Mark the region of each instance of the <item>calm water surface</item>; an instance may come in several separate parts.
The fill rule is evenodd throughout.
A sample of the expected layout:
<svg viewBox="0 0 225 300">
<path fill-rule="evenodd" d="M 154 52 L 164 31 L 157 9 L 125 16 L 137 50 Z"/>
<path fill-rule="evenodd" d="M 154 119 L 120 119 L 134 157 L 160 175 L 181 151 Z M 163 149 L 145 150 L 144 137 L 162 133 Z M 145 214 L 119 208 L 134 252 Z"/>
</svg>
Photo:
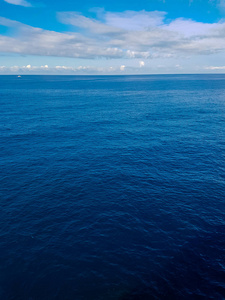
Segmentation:
<svg viewBox="0 0 225 300">
<path fill-rule="evenodd" d="M 0 299 L 7 300 L 104 300 L 189 299 L 225 299 L 225 81 L 225 75 L 182 75 L 178 76 L 23 76 L 0 76 L 0 105 L 1 109 L 0 128 L 0 194 L 1 200 L 0 223 Z"/>
</svg>

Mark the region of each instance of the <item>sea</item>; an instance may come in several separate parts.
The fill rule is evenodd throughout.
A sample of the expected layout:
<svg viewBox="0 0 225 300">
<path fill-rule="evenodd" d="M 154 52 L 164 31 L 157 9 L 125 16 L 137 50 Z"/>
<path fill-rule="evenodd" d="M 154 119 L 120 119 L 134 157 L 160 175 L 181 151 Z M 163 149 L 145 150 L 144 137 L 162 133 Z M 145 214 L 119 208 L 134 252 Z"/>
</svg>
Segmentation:
<svg viewBox="0 0 225 300">
<path fill-rule="evenodd" d="M 0 285 L 0 300 L 142 300 L 225 299 L 225 75 L 204 75 L 87 76 L 0 76 Z"/>
</svg>

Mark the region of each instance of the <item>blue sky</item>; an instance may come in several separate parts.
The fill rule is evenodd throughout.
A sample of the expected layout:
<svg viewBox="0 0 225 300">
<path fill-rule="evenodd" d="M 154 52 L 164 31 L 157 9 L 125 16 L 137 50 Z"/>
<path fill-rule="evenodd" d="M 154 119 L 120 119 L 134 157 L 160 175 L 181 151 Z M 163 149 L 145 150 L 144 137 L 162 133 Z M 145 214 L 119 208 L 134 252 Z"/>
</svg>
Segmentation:
<svg viewBox="0 0 225 300">
<path fill-rule="evenodd" d="M 225 73 L 225 0 L 143 0 L 135 1 L 122 0 L 118 1 L 98 0 L 67 1 L 51 0 L 0 0 L 0 74 L 136 74 L 201 73 Z"/>
</svg>

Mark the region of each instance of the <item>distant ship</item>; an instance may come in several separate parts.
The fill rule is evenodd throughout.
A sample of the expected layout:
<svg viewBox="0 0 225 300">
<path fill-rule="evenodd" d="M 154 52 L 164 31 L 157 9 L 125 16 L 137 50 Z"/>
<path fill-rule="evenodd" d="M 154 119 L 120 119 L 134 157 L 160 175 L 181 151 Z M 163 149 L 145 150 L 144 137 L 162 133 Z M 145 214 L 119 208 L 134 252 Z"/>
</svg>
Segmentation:
<svg viewBox="0 0 225 300">
<path fill-rule="evenodd" d="M 19 75 L 16 77 L 21 78 L 21 76 Z"/>
</svg>

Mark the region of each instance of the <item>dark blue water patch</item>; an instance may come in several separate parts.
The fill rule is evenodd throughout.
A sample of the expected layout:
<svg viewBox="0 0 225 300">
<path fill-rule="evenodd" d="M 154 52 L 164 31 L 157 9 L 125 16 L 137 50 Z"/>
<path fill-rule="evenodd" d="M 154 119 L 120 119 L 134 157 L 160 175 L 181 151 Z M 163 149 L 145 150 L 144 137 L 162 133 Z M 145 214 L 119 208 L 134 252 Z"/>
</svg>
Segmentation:
<svg viewBox="0 0 225 300">
<path fill-rule="evenodd" d="M 225 108 L 224 101 L 224 75 L 187 75 L 183 76 L 89 76 L 85 77 L 67 76 L 24 76 L 20 78 L 3 75 L 0 79 L 0 103 L 2 112 L 0 122 L 0 159 L 1 177 L 0 194 L 1 198 L 0 291 L 2 299 L 77 299 L 133 299 L 224 299 L 224 201 L 224 160 L 225 152 L 224 125 Z"/>
<path fill-rule="evenodd" d="M 146 284 L 141 287 L 139 286 L 121 296 L 121 299 L 126 300 L 149 299 L 223 299 L 225 291 L 224 279 L 224 261 L 223 256 L 224 246 L 224 227 L 215 227 L 213 233 L 206 232 L 197 238 L 190 240 L 181 248 L 176 256 L 172 257 L 166 268 L 164 268 L 163 273 L 159 275 L 159 274 L 152 278 L 146 278 Z M 152 282 L 151 286 L 148 282 Z"/>
</svg>

